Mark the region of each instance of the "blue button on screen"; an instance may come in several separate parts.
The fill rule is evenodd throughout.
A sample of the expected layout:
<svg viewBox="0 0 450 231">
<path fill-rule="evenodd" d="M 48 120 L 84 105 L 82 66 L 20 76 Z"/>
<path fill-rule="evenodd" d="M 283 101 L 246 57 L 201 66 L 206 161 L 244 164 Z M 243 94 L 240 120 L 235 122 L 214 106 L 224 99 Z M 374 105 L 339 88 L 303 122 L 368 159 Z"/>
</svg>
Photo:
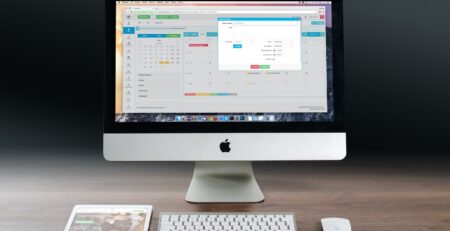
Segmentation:
<svg viewBox="0 0 450 231">
<path fill-rule="evenodd" d="M 134 34 L 135 32 L 135 28 L 133 27 L 123 27 L 123 34 Z"/>
</svg>

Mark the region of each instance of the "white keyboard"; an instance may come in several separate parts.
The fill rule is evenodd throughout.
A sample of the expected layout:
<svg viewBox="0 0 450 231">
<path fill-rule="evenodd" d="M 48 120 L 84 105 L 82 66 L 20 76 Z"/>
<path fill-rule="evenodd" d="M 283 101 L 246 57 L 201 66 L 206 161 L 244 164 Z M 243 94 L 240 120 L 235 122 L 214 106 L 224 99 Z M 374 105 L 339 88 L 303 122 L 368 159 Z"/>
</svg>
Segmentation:
<svg viewBox="0 0 450 231">
<path fill-rule="evenodd" d="M 295 214 L 291 213 L 160 213 L 158 229 L 160 231 L 297 231 L 296 227 Z"/>
</svg>

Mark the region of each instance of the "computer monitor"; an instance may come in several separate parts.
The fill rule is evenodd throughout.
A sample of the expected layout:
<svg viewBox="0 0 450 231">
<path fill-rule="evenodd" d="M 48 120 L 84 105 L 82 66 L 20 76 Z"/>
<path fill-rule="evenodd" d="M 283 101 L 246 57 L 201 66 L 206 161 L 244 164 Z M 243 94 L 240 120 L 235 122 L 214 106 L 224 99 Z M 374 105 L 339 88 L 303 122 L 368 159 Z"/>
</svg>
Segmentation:
<svg viewBox="0 0 450 231">
<path fill-rule="evenodd" d="M 189 1 L 120 1 L 108 0 L 106 12 L 106 59 L 104 133 L 104 158 L 113 161 L 192 161 L 196 163 L 191 184 L 186 195 L 186 200 L 190 202 L 253 202 L 264 201 L 264 196 L 254 178 L 251 161 L 266 161 L 341 160 L 346 156 L 346 135 L 344 129 L 343 94 L 343 74 L 342 1 L 335 1 Z"/>
</svg>

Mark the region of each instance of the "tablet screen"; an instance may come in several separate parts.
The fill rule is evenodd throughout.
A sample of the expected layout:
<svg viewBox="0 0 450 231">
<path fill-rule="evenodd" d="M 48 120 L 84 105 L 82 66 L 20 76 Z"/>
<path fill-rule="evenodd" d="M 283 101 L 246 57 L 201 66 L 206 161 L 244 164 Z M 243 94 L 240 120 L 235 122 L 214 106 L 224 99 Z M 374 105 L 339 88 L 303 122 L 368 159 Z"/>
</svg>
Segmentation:
<svg viewBox="0 0 450 231">
<path fill-rule="evenodd" d="M 69 229 L 69 231 L 144 231 L 145 223 L 145 219 L 148 212 L 147 209 L 139 208 L 78 208 L 76 212 L 73 220 Z"/>
</svg>

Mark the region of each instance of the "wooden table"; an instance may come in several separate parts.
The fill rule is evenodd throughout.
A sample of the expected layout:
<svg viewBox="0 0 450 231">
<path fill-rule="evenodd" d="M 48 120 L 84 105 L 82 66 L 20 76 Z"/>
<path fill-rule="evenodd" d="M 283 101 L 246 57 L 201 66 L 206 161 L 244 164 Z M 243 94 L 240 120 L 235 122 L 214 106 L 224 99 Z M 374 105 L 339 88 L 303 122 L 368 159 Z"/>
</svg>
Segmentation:
<svg viewBox="0 0 450 231">
<path fill-rule="evenodd" d="M 183 199 L 192 175 L 193 163 L 117 162 L 106 162 L 101 157 L 101 151 L 46 153 L 3 153 L 0 160 L 0 230 L 4 231 L 15 230 L 19 231 L 38 230 L 63 230 L 74 204 L 152 204 L 155 209 L 151 227 L 151 231 L 157 231 L 158 212 L 181 211 L 221 211 L 296 212 L 297 222 L 300 231 L 320 230 L 320 218 L 334 216 L 350 218 L 354 230 L 396 230 L 450 230 L 450 158 L 440 159 L 409 157 L 403 159 L 384 158 L 397 154 L 379 156 L 376 152 L 363 158 L 350 158 L 341 162 L 264 162 L 255 164 L 255 174 L 266 196 L 266 202 L 254 204 L 188 204 Z"/>
</svg>

